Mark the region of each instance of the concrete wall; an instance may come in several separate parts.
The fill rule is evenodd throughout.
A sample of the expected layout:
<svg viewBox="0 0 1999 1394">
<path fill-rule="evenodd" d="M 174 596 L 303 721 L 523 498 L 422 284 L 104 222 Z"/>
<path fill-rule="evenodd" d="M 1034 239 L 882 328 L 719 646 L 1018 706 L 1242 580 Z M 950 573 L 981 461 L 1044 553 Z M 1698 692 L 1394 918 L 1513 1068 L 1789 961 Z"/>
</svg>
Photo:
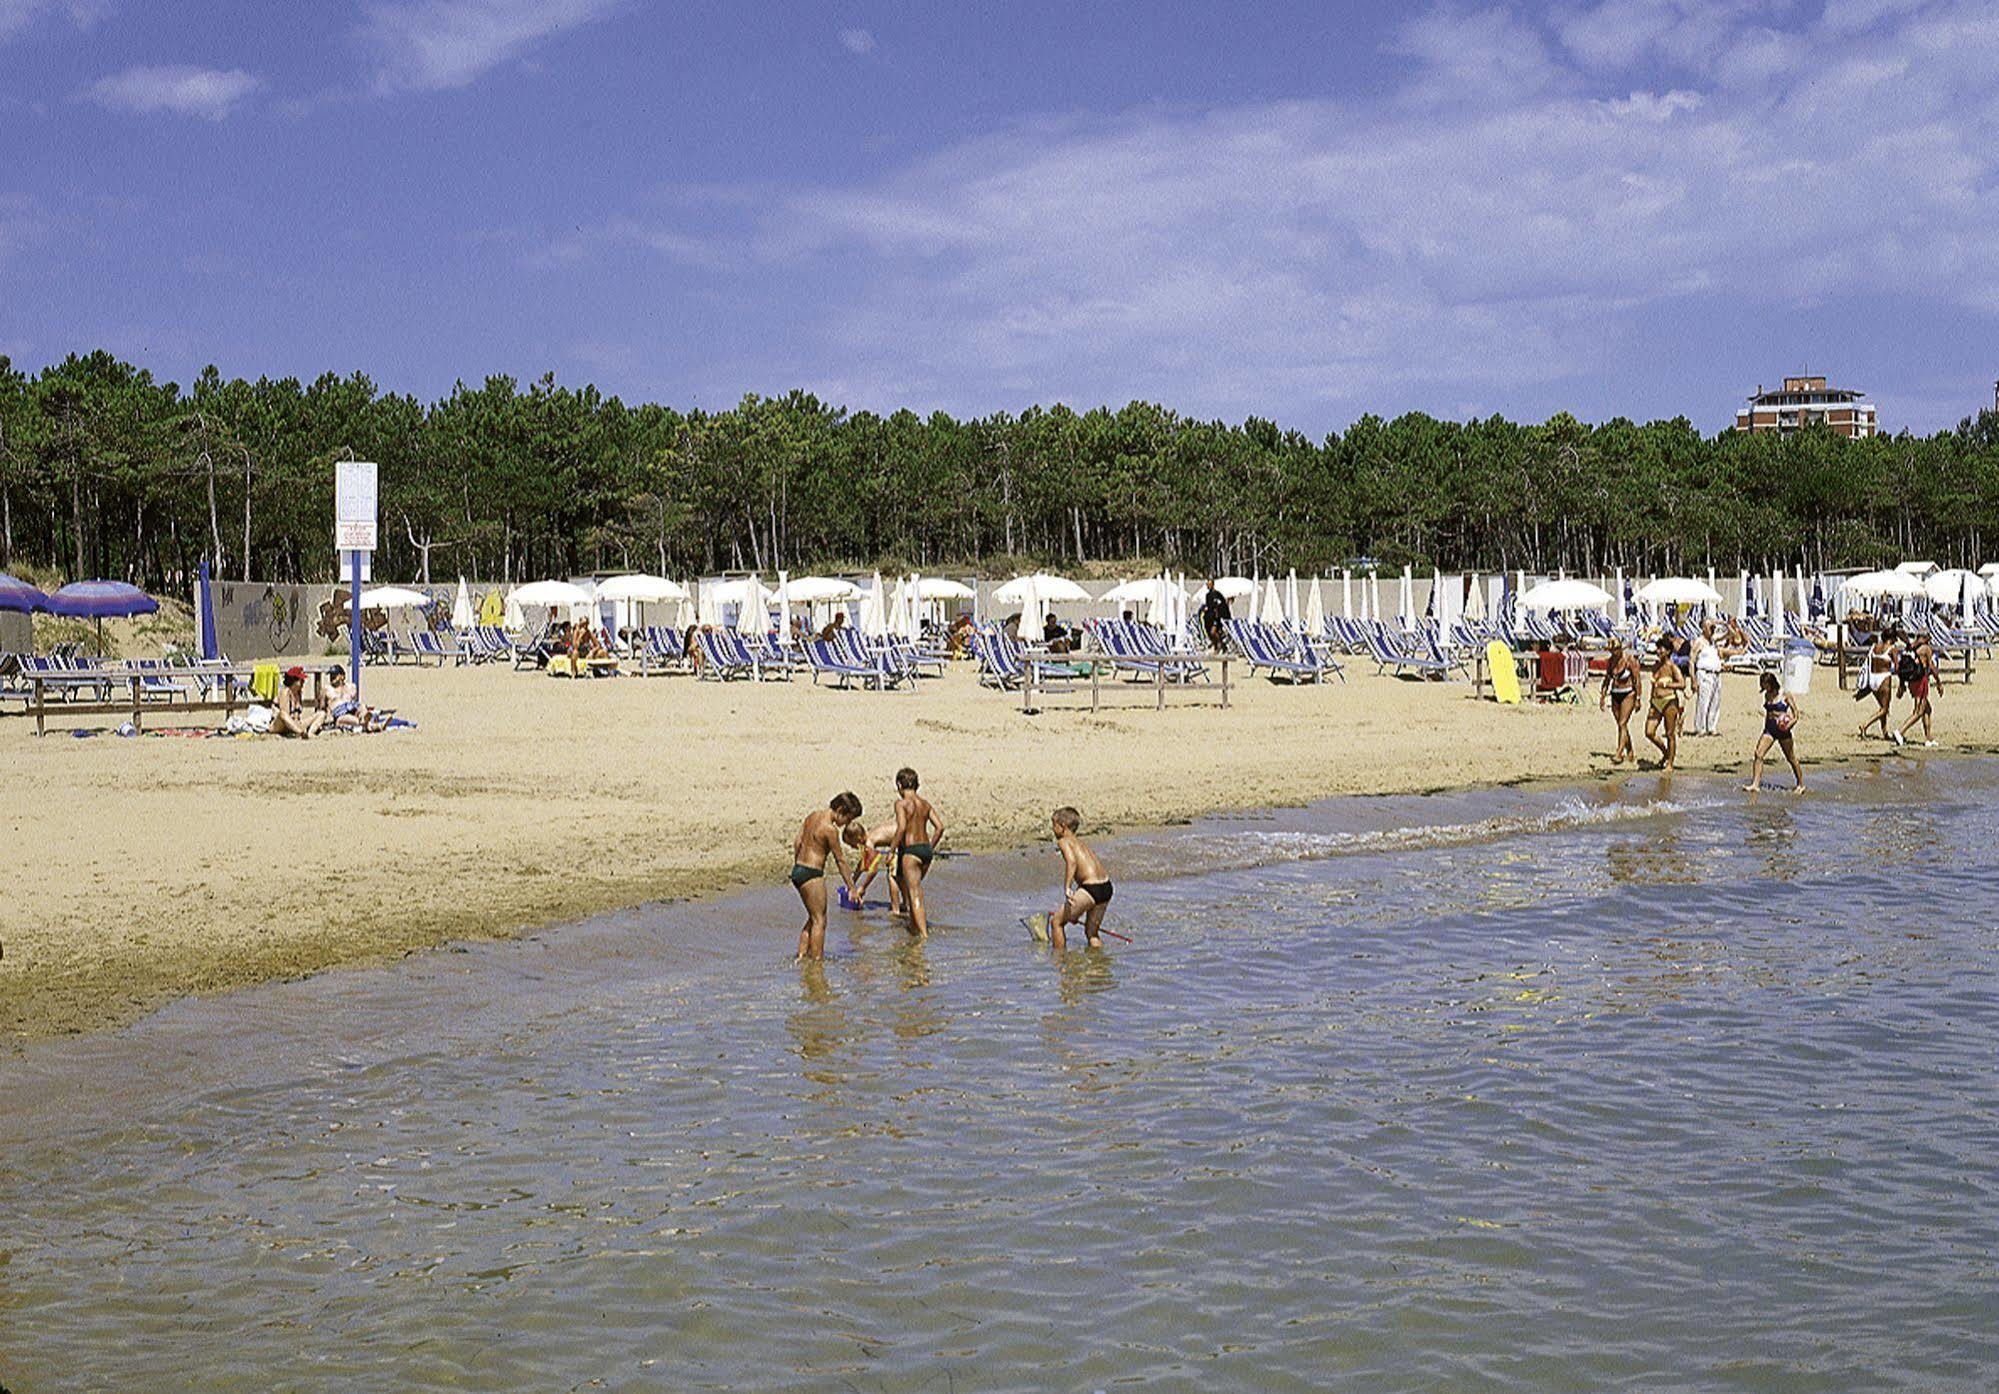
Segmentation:
<svg viewBox="0 0 1999 1394">
<path fill-rule="evenodd" d="M 217 580 L 211 583 L 218 651 L 233 660 L 241 662 L 277 657 L 312 657 L 348 650 L 349 588 L 327 584 L 305 585 Z M 439 600 L 429 610 L 439 627 L 448 627 L 456 579 L 449 586 L 434 585 L 426 589 Z M 369 628 L 378 630 L 389 625 L 401 632 L 422 618 L 400 613 L 391 620 L 377 614 L 363 618 Z M 472 587 L 474 605 L 486 591 L 494 587 Z M 198 593 L 190 598 L 199 606 Z"/>
<path fill-rule="evenodd" d="M 31 634 L 31 621 L 28 615 L 8 611 L 0 613 L 0 653 L 22 653 L 30 651 L 32 645 Z"/>
</svg>

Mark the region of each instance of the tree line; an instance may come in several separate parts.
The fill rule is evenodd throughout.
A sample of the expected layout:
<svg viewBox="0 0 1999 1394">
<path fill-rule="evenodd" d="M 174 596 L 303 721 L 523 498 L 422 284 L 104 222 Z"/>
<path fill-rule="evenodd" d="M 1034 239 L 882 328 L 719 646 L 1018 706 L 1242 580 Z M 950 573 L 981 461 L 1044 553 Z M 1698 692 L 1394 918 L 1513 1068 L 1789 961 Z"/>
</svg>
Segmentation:
<svg viewBox="0 0 1999 1394">
<path fill-rule="evenodd" d="M 184 589 L 204 555 L 220 575 L 267 580 L 331 580 L 334 463 L 365 458 L 380 463 L 380 577 L 426 581 L 463 574 L 501 581 L 624 569 L 679 575 L 728 569 L 1007 568 L 1123 559 L 1198 573 L 1316 572 L 1370 557 L 1390 566 L 1634 573 L 1881 565 L 1912 557 L 1976 565 L 1999 515 L 1999 416 L 1987 411 L 1949 431 L 1848 441 L 1819 428 L 1790 435 L 1700 432 L 1687 420 L 1586 424 L 1565 413 L 1539 424 L 1366 416 L 1318 441 L 1254 416 L 1240 424 L 1198 420 L 1145 401 L 1078 412 L 1062 405 L 962 420 L 943 414 L 850 412 L 798 391 L 713 412 L 625 402 L 596 390 L 494 376 L 429 403 L 381 390 L 365 375 L 225 380 L 212 365 L 184 389 L 100 350 L 26 374 L 0 356 L 0 565 L 124 579 L 155 589 Z"/>
</svg>

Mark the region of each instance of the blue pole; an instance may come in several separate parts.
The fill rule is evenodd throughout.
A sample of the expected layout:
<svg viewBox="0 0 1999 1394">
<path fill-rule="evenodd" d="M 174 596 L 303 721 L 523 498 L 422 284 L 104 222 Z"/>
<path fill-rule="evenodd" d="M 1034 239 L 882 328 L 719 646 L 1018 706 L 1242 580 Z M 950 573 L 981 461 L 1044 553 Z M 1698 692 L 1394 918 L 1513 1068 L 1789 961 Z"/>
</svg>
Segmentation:
<svg viewBox="0 0 1999 1394">
<path fill-rule="evenodd" d="M 353 690 L 353 699 L 358 703 L 360 699 L 361 673 L 361 554 L 358 550 L 349 552 L 350 574 L 350 680 Z"/>
</svg>

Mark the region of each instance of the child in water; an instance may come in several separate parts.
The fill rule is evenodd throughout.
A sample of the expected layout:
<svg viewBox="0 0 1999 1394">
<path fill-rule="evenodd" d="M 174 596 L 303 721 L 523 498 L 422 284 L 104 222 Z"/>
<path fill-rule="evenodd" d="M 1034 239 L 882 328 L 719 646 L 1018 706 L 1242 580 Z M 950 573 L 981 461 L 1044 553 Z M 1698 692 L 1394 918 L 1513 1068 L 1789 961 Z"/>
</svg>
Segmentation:
<svg viewBox="0 0 1999 1394">
<path fill-rule="evenodd" d="M 1796 779 L 1792 794 L 1802 793 L 1804 785 L 1801 767 L 1795 752 L 1793 732 L 1798 716 L 1795 706 L 1782 692 L 1778 677 L 1766 672 L 1761 679 L 1765 724 L 1754 751 L 1751 781 L 1743 787 L 1747 793 L 1760 790 L 1764 764 L 1772 746 L 1779 746 Z"/>
<path fill-rule="evenodd" d="M 850 901 L 846 902 L 845 908 L 859 910 L 863 908 L 866 895 L 875 877 L 891 867 L 890 850 L 894 844 L 898 824 L 892 821 L 865 830 L 857 823 L 847 825 L 843 835 L 848 846 L 859 852 L 856 884 Z M 887 880 L 891 913 L 898 913 L 900 908 L 900 891 L 897 877 L 890 873 Z"/>
<path fill-rule="evenodd" d="M 1050 922 L 1050 940 L 1056 951 L 1066 948 L 1065 925 L 1080 923 L 1084 929 L 1088 948 L 1101 948 L 1101 925 L 1105 908 L 1112 898 L 1113 889 L 1107 870 L 1100 859 L 1078 835 L 1080 816 L 1075 807 L 1063 806 L 1052 813 L 1052 827 L 1064 861 L 1064 902 Z"/>
</svg>

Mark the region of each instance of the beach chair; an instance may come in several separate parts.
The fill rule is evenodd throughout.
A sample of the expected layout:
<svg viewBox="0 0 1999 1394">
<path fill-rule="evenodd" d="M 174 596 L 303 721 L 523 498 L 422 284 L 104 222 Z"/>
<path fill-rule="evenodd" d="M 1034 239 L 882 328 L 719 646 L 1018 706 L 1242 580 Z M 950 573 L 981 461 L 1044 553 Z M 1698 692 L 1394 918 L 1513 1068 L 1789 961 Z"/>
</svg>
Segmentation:
<svg viewBox="0 0 1999 1394">
<path fill-rule="evenodd" d="M 1448 677 L 1454 666 L 1447 660 L 1427 655 L 1417 655 L 1406 652 L 1392 641 L 1385 627 L 1376 625 L 1367 630 L 1365 639 L 1369 655 L 1377 662 L 1377 675 L 1390 674 L 1400 676 L 1406 672 L 1413 672 L 1421 677 L 1441 680 Z"/>
<path fill-rule="evenodd" d="M 848 689 L 857 683 L 864 688 L 885 690 L 900 683 L 900 677 L 871 660 L 855 658 L 849 649 L 830 640 L 814 638 L 805 641 L 803 647 L 814 685 L 819 685 L 824 678 L 831 678 L 835 687 Z"/>
<path fill-rule="evenodd" d="M 462 654 L 456 647 L 446 648 L 436 632 L 420 628 L 411 634 L 413 661 L 419 666 L 424 666 L 433 660 L 438 667 L 464 662 Z"/>
<path fill-rule="evenodd" d="M 704 680 L 727 681 L 746 678 L 754 680 L 757 675 L 757 664 L 747 653 L 739 651 L 723 637 L 727 631 L 703 629 L 695 634 L 701 660 L 697 675 Z"/>
<path fill-rule="evenodd" d="M 1247 660 L 1251 677 L 1261 670 L 1274 680 L 1280 677 L 1295 683 L 1320 681 L 1326 672 L 1324 666 L 1308 647 L 1299 642 L 1296 648 L 1288 648 L 1286 636 L 1273 625 L 1233 618 L 1223 623 L 1232 646 Z"/>
<path fill-rule="evenodd" d="M 755 676 L 760 681 L 770 679 L 789 681 L 803 661 L 776 643 L 772 635 L 761 631 L 748 634 L 737 631 L 729 631 L 734 646 L 739 653 L 749 658 L 755 666 Z"/>
</svg>

